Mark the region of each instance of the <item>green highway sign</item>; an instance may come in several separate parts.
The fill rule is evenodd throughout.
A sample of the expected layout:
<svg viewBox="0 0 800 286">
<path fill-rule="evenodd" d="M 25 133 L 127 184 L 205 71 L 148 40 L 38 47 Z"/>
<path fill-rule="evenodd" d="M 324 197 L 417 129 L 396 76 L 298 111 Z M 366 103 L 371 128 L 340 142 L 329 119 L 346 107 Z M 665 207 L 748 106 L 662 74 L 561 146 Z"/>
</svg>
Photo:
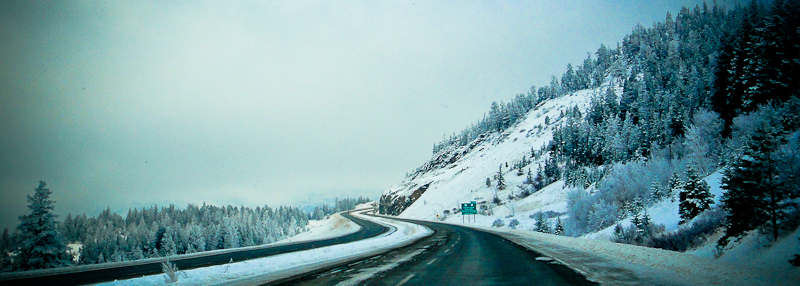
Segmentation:
<svg viewBox="0 0 800 286">
<path fill-rule="evenodd" d="M 474 202 L 466 203 L 462 203 L 461 206 L 461 211 L 462 215 L 469 214 L 477 214 L 476 202 L 472 201 Z"/>
</svg>

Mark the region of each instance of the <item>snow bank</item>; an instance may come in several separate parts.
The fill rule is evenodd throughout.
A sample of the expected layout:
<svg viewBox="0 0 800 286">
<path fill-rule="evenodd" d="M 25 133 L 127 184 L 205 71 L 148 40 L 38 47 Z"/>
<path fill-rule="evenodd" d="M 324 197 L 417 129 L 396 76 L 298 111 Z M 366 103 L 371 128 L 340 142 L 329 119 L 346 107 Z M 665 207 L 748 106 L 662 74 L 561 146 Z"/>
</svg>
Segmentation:
<svg viewBox="0 0 800 286">
<path fill-rule="evenodd" d="M 332 238 L 346 235 L 357 232 L 361 229 L 361 226 L 343 217 L 338 213 L 331 215 L 329 219 L 321 220 L 309 220 L 309 230 L 283 240 L 268 245 L 278 245 L 288 243 Z"/>
<path fill-rule="evenodd" d="M 614 243 L 607 241 L 573 238 L 529 231 L 493 228 L 481 226 L 469 226 L 476 229 L 495 233 L 525 247 L 550 257 L 582 274 L 592 281 L 607 285 L 707 285 L 711 284 L 722 285 L 796 285 L 800 278 L 800 270 L 786 267 L 780 269 L 756 266 L 748 261 L 737 263 L 683 253 L 630 245 Z"/>
<path fill-rule="evenodd" d="M 418 239 L 432 234 L 431 230 L 422 226 L 378 218 L 368 217 L 355 214 L 356 216 L 376 222 L 394 228 L 390 232 L 377 237 L 350 243 L 296 252 L 239 262 L 182 271 L 180 278 L 176 285 L 246 285 L 261 284 L 282 279 L 306 272 L 368 257 L 381 253 L 389 249 L 407 245 Z M 165 284 L 164 274 L 157 274 L 133 279 L 104 283 L 100 285 L 152 285 Z M 323 237 L 329 236 L 323 230 L 333 226 L 316 226 L 322 230 L 316 232 Z"/>
</svg>

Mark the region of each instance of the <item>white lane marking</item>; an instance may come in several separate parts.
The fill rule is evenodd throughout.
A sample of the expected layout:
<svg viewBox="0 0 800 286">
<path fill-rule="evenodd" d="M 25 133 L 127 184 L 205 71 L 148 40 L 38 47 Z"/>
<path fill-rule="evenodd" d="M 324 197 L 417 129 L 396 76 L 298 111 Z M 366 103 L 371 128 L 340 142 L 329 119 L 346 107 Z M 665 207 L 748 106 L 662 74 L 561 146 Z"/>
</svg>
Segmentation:
<svg viewBox="0 0 800 286">
<path fill-rule="evenodd" d="M 433 263 L 438 259 L 436 258 L 432 259 L 429 263 L 428 261 L 427 265 L 431 265 Z"/>
<path fill-rule="evenodd" d="M 448 249 L 443 252 L 446 253 L 447 253 L 451 250 L 449 249 Z"/>
<path fill-rule="evenodd" d="M 396 286 L 400 286 L 404 284 L 410 280 L 414 275 L 415 277 L 415 274 L 411 274 L 409 275 L 398 283 Z"/>
</svg>

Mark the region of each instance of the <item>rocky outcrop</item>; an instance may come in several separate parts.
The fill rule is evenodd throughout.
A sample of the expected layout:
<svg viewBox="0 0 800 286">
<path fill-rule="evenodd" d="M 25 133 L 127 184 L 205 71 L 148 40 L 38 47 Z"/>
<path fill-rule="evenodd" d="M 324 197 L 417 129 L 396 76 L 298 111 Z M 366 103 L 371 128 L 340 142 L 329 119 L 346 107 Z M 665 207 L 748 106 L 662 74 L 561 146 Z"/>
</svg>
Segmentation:
<svg viewBox="0 0 800 286">
<path fill-rule="evenodd" d="M 407 196 L 398 193 L 407 193 L 405 192 L 390 192 L 382 195 L 379 201 L 379 214 L 398 216 L 404 210 L 412 204 L 428 189 L 432 182 L 427 183 L 427 184 L 420 186 L 414 190 Z M 409 188 L 412 189 L 417 186 L 413 185 Z"/>
</svg>

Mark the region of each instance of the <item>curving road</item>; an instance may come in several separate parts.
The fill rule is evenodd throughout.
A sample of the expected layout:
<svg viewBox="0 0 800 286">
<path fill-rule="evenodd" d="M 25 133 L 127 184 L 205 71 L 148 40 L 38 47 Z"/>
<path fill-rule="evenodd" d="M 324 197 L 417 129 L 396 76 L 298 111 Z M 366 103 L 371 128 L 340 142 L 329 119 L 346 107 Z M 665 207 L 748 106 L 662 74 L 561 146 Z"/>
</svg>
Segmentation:
<svg viewBox="0 0 800 286">
<path fill-rule="evenodd" d="M 211 253 L 200 257 L 184 258 L 179 256 L 169 259 L 182 270 L 229 263 L 232 259 L 235 262 L 286 253 L 346 243 L 376 236 L 389 231 L 388 227 L 355 217 L 346 212 L 343 216 L 361 226 L 361 230 L 351 234 L 335 238 L 306 242 L 301 242 L 267 247 L 215 254 Z M 94 270 L 48 275 L 44 276 L 15 278 L 0 280 L 0 285 L 81 285 L 133 278 L 142 276 L 163 273 L 159 261 L 149 263 Z"/>
<path fill-rule="evenodd" d="M 368 260 L 340 267 L 324 273 L 318 273 L 279 284 L 280 285 L 460 285 L 596 285 L 564 265 L 556 264 L 549 258 L 520 246 L 497 235 L 465 227 L 431 222 L 399 219 L 401 220 L 426 226 L 434 230 L 435 234 L 408 246 Z"/>
</svg>

